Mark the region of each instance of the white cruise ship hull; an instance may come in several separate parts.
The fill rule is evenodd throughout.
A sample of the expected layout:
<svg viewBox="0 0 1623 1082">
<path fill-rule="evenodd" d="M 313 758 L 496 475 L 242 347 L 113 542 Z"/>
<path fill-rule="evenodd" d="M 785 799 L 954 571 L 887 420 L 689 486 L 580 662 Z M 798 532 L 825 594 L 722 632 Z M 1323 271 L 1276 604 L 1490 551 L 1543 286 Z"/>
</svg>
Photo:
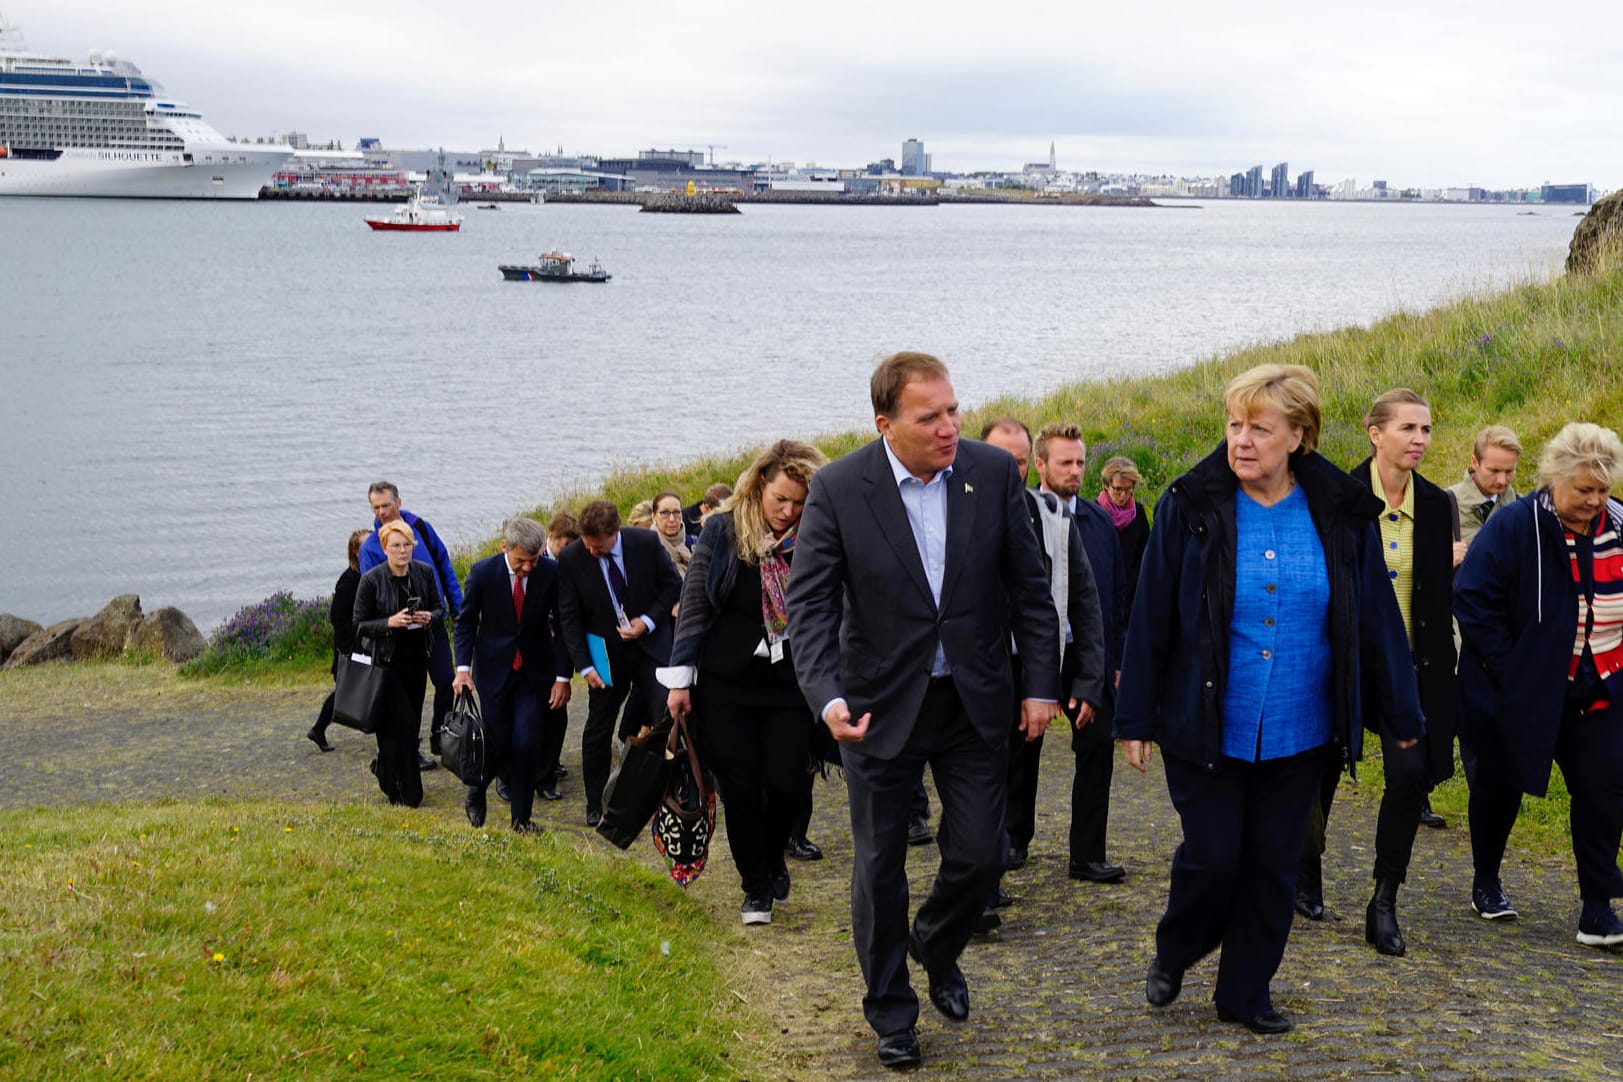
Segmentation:
<svg viewBox="0 0 1623 1082">
<path fill-rule="evenodd" d="M 0 157 L 0 195 L 202 199 L 254 199 L 292 155 L 288 150 L 229 145 L 194 149 L 184 153 L 168 151 L 129 151 L 65 148 L 56 159 Z"/>
</svg>

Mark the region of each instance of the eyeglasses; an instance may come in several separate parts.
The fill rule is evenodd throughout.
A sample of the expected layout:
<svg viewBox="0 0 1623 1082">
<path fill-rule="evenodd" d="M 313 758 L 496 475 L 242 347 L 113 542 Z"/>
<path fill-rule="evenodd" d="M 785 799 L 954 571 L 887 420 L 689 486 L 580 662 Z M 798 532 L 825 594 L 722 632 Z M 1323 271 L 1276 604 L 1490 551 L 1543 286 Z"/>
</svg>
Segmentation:
<svg viewBox="0 0 1623 1082">
<path fill-rule="evenodd" d="M 681 515 L 681 509 L 667 509 L 654 512 L 657 516 L 666 517 L 676 517 Z"/>
</svg>

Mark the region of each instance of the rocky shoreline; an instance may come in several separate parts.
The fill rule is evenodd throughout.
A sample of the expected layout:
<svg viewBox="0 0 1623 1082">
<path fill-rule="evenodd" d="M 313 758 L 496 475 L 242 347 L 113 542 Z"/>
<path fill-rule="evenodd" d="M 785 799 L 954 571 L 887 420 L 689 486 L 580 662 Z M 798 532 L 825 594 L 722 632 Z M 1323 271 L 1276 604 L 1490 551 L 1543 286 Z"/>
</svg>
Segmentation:
<svg viewBox="0 0 1623 1082">
<path fill-rule="evenodd" d="M 0 613 L 0 669 L 11 669 L 57 661 L 80 661 L 103 660 L 130 654 L 179 662 L 189 661 L 205 651 L 205 640 L 193 621 L 178 608 L 165 607 L 148 614 L 143 612 L 138 594 L 116 596 L 94 616 L 68 619 L 44 626 L 34 621 L 8 613 Z"/>
</svg>

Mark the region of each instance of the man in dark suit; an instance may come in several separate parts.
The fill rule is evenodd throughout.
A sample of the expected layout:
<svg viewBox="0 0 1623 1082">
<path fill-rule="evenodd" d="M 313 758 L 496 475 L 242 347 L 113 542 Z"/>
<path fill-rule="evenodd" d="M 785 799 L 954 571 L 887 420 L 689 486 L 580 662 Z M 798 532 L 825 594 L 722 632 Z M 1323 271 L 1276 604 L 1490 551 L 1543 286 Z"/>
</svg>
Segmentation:
<svg viewBox="0 0 1623 1082">
<path fill-rule="evenodd" d="M 1098 586 L 1088 550 L 1079 535 L 1073 506 L 1039 500 L 1039 495 L 1027 489 L 1025 496 L 1032 525 L 1042 547 L 1048 583 L 1062 631 L 1060 685 L 1065 698 L 1061 710 L 1079 732 L 1092 722 L 1104 682 L 1106 646 Z M 1008 843 L 1007 869 L 1023 868 L 1035 830 L 1035 810 L 1043 739 L 1026 740 L 1015 717 L 1009 752 Z M 1024 479 L 1034 446 L 1027 426 L 1014 418 L 990 421 L 982 428 L 982 441 L 1010 452 Z M 1017 691 L 1024 685 L 1021 658 L 1014 656 L 1013 677 Z M 992 900 L 995 906 L 1007 905 L 1011 900 L 1000 888 Z M 987 915 L 982 926 L 997 924 Z M 1036 446 L 1045 447 L 1040 437 Z"/>
<path fill-rule="evenodd" d="M 1059 661 L 1057 621 L 1015 466 L 1007 454 L 979 443 L 961 442 L 959 406 L 944 364 L 928 354 L 905 352 L 881 361 L 870 383 L 879 439 L 824 468 L 813 479 L 800 528 L 787 598 L 794 665 L 802 691 L 842 747 L 853 832 L 853 938 L 867 987 L 863 1002 L 884 1066 L 906 1069 L 922 1061 L 915 1028 L 919 1006 L 906 967 L 909 953 L 927 972 L 931 1002 L 950 1020 L 967 1018 L 970 995 L 957 961 L 1002 867 L 1008 717 L 1013 706 L 1008 643 L 1011 628 L 1026 665 L 1027 699 L 1022 708 L 1026 734 L 1034 740 L 1056 712 Z M 909 930 L 906 861 L 910 795 L 928 763 L 941 801 L 940 871 Z"/>
<path fill-rule="evenodd" d="M 505 525 L 501 552 L 471 566 L 455 626 L 455 649 L 459 662 L 453 686 L 458 691 L 476 687 L 487 732 L 487 776 L 467 790 L 465 809 L 472 826 L 483 826 L 486 812 L 486 787 L 496 774 L 506 770 L 512 828 L 521 834 L 534 831 L 531 814 L 539 749 L 550 712 L 564 707 L 569 698 L 571 669 L 567 655 L 553 650 L 553 633 L 558 620 L 557 565 L 541 556 L 547 538 L 539 524 L 528 518 L 516 518 Z"/>
<path fill-rule="evenodd" d="M 588 684 L 588 715 L 582 738 L 582 770 L 589 826 L 601 822 L 602 792 L 608 779 L 616 720 L 625 706 L 624 733 L 633 734 L 642 726 L 657 723 L 666 699 L 654 670 L 668 664 L 672 644 L 673 611 L 681 592 L 681 575 L 653 530 L 621 527 L 618 509 L 609 501 L 594 501 L 581 510 L 578 522 L 581 538 L 569 544 L 559 556 L 559 606 L 563 638 L 574 664 Z M 598 637 L 608 673 L 599 673 L 587 636 Z"/>
<path fill-rule="evenodd" d="M 1085 550 L 1097 590 L 1102 619 L 1105 662 L 1101 671 L 1078 686 L 1066 711 L 1073 725 L 1072 748 L 1075 754 L 1070 831 L 1068 874 L 1072 879 L 1111 884 L 1125 879 L 1126 869 L 1107 860 L 1106 839 L 1113 768 L 1113 727 L 1116 675 L 1119 670 L 1131 599 L 1127 596 L 1125 559 L 1118 534 L 1108 513 L 1095 502 L 1079 499 L 1086 461 L 1086 446 L 1080 426 L 1070 422 L 1053 422 L 1041 429 L 1036 442 L 1036 466 L 1042 482 L 1038 496 L 1046 519 L 1068 516 L 1074 531 L 1072 536 Z"/>
</svg>

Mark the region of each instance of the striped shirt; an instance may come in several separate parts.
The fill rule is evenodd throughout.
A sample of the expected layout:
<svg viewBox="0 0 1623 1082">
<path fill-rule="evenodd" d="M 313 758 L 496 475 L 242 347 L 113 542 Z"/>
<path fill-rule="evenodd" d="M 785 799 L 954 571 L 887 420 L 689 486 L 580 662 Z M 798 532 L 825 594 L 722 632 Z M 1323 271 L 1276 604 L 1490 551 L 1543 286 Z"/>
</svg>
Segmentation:
<svg viewBox="0 0 1623 1082">
<path fill-rule="evenodd" d="M 1569 681 L 1577 678 L 1586 650 L 1592 655 L 1597 676 L 1603 681 L 1623 668 L 1623 542 L 1618 535 L 1618 525 L 1604 508 L 1594 521 L 1592 534 L 1585 536 L 1563 529 L 1568 550 L 1573 579 L 1578 588 L 1578 616 L 1574 648 L 1569 670 Z M 1607 705 L 1604 697 L 1595 706 Z"/>
</svg>

